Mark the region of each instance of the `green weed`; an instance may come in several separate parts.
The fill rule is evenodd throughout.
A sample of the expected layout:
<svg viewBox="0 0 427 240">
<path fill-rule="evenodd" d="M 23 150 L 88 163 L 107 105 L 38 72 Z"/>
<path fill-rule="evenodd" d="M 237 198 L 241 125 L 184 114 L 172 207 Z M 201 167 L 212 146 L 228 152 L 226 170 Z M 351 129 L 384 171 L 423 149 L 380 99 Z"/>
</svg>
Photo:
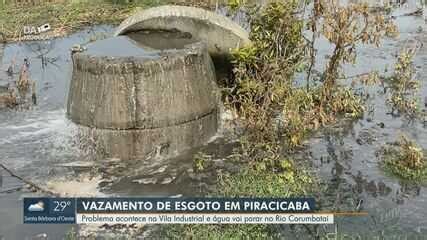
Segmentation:
<svg viewBox="0 0 427 240">
<path fill-rule="evenodd" d="M 227 197 L 278 197 L 282 198 L 291 197 L 299 197 L 308 195 L 314 191 L 314 178 L 308 173 L 295 166 L 292 160 L 284 159 L 280 163 L 280 169 L 277 173 L 273 173 L 262 166 L 245 167 L 240 173 L 235 175 L 226 174 L 218 176 L 218 192 L 212 194 L 216 196 Z M 276 239 L 280 237 L 274 226 L 257 224 L 219 225 L 175 225 L 167 226 L 161 229 L 161 235 L 168 239 Z"/>
<path fill-rule="evenodd" d="M 399 140 L 392 144 L 384 147 L 382 152 L 382 156 L 385 169 L 395 175 L 407 180 L 418 181 L 422 181 L 427 180 L 427 160 L 424 154 L 424 150 L 418 146 L 414 141 L 412 141 L 405 136 L 401 136 Z"/>
</svg>

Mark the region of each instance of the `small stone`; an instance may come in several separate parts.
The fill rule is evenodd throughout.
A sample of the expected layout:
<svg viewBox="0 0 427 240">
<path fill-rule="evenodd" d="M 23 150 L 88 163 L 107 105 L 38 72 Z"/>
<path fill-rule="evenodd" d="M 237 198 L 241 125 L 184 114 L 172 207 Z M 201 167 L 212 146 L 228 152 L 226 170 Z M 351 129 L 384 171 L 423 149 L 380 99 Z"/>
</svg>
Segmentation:
<svg viewBox="0 0 427 240">
<path fill-rule="evenodd" d="M 45 233 L 39 233 L 41 234 L 37 234 L 33 239 L 35 238 L 36 239 L 41 239 L 39 240 L 44 239 L 48 239 L 48 235 Z"/>
<path fill-rule="evenodd" d="M 24 58 L 24 63 L 27 68 L 30 66 L 30 63 L 28 59 L 26 58 Z"/>
<path fill-rule="evenodd" d="M 149 184 L 156 184 L 157 182 L 158 181 L 154 178 L 145 178 L 143 179 L 137 179 L 132 181 L 133 183 L 144 184 L 144 185 Z"/>
<path fill-rule="evenodd" d="M 160 184 L 164 185 L 172 183 L 172 182 L 174 179 L 175 178 L 168 177 L 164 179 L 163 179 L 161 183 Z"/>
<path fill-rule="evenodd" d="M 13 76 L 13 67 L 14 66 L 10 65 L 7 70 L 8 71 L 6 71 L 8 76 L 10 77 Z"/>
</svg>

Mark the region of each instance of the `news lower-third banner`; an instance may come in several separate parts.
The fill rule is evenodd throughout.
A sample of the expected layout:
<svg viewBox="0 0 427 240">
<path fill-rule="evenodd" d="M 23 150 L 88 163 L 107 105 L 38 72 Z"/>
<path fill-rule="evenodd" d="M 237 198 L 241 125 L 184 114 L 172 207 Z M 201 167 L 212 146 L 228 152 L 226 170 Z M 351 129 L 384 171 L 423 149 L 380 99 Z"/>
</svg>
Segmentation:
<svg viewBox="0 0 427 240">
<path fill-rule="evenodd" d="M 23 220 L 25 224 L 333 224 L 335 214 L 316 212 L 314 198 L 24 198 L 24 213 Z"/>
</svg>

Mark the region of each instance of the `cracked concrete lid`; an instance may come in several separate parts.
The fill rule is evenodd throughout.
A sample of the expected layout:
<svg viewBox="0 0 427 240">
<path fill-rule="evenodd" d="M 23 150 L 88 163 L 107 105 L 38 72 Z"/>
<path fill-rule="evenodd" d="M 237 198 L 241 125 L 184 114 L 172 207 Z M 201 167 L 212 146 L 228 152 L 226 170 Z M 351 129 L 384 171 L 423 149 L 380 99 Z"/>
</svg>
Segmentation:
<svg viewBox="0 0 427 240">
<path fill-rule="evenodd" d="M 214 57 L 219 56 L 228 56 L 231 49 L 250 44 L 249 33 L 236 23 L 224 16 L 202 9 L 193 7 L 166 5 L 140 11 L 122 22 L 115 32 L 115 36 L 124 35 L 131 32 L 135 32 L 143 30 L 154 30 L 177 31 L 190 33 L 192 38 L 207 43 L 209 54 Z"/>
</svg>

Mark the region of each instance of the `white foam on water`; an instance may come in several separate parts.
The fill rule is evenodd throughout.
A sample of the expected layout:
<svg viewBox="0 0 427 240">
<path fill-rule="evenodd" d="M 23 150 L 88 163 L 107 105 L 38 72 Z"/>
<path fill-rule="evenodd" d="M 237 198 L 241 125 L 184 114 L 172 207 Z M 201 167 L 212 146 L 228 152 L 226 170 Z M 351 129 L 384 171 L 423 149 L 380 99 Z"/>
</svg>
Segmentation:
<svg viewBox="0 0 427 240">
<path fill-rule="evenodd" d="M 15 121 L 15 125 L 11 125 L 12 121 L 8 121 L 0 126 L 0 132 L 4 132 L 11 137 L 5 138 L 0 139 L 0 143 L 11 143 L 18 140 L 24 140 L 29 137 L 32 137 L 48 135 L 52 133 L 57 134 L 57 136 L 64 135 L 69 135 L 72 133 L 68 130 L 73 130 L 77 127 L 73 124 L 66 118 L 64 108 L 59 110 L 53 111 L 40 113 L 37 117 L 33 118 L 28 118 L 21 122 Z M 19 117 L 27 117 L 24 115 L 22 116 L 16 116 Z"/>
<path fill-rule="evenodd" d="M 66 157 L 75 155 L 77 159 L 79 154 L 73 141 L 74 136 L 77 131 L 77 126 L 67 119 L 63 108 L 58 110 L 45 112 L 35 112 L 17 113 L 12 120 L 8 120 L 5 124 L 0 124 L 0 132 L 3 136 L 0 140 L 0 150 L 3 154 L 2 162 L 8 166 L 16 170 L 28 167 L 31 163 L 37 161 L 39 165 L 41 161 L 48 165 L 52 162 L 64 161 Z M 33 115 L 29 118 L 26 118 L 29 114 Z M 12 126 L 5 126 L 9 124 Z"/>
</svg>

